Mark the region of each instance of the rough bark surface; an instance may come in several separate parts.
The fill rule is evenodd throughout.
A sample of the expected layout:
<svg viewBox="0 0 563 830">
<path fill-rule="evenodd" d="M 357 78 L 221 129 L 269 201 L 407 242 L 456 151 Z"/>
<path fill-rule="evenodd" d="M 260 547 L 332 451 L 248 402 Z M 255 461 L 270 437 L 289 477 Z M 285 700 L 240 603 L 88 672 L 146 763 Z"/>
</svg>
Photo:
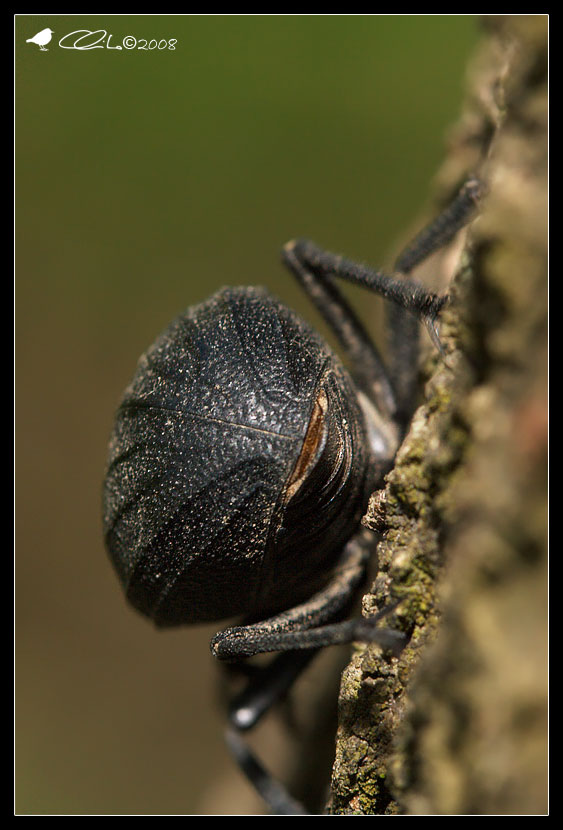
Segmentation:
<svg viewBox="0 0 563 830">
<path fill-rule="evenodd" d="M 441 336 L 446 356 L 428 353 L 424 397 L 384 489 L 373 500 L 364 523 L 383 531 L 378 550 L 378 573 L 363 608 L 380 608 L 393 597 L 404 599 L 394 616 L 395 624 L 410 635 L 409 644 L 399 659 L 384 656 L 374 647 L 358 649 L 344 674 L 340 694 L 340 719 L 329 809 L 332 814 L 541 814 L 547 811 L 547 71 L 547 17 L 535 16 L 486 18 L 482 45 L 468 72 L 468 92 L 461 118 L 451 135 L 445 163 L 437 182 L 436 206 L 445 204 L 470 171 L 479 175 L 489 188 L 481 213 L 460 243 L 428 263 L 427 269 L 445 282 L 455 272 L 449 291 L 453 299 L 442 316 Z"/>
</svg>

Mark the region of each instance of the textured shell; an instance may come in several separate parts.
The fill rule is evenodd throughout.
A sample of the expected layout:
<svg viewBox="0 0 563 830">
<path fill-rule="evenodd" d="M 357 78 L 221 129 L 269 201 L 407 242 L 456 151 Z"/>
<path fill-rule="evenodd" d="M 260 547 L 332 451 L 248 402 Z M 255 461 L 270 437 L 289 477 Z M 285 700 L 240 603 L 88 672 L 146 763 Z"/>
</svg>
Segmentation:
<svg viewBox="0 0 563 830">
<path fill-rule="evenodd" d="M 264 558 L 272 546 L 272 534 L 278 526 L 284 489 L 299 457 L 321 378 L 329 368 L 351 385 L 344 370 L 323 340 L 296 315 L 260 288 L 227 288 L 175 319 L 142 358 L 119 407 L 111 440 L 104 490 L 104 530 L 107 547 L 131 603 L 161 625 L 211 620 L 258 611 L 259 598 L 264 592 Z M 267 556 L 267 584 L 276 584 L 275 561 Z M 362 418 L 355 409 L 349 420 Z"/>
</svg>

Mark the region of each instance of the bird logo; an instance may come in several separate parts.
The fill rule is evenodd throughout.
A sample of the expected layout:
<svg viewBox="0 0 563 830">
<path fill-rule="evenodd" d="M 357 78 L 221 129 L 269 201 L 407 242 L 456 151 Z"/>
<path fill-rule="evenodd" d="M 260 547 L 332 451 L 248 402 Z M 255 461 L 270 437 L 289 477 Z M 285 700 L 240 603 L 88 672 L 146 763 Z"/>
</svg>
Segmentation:
<svg viewBox="0 0 563 830">
<path fill-rule="evenodd" d="M 45 47 L 51 40 L 53 32 L 50 28 L 45 28 L 32 37 L 26 40 L 27 43 L 33 43 L 39 46 L 41 51 L 48 51 Z"/>
</svg>

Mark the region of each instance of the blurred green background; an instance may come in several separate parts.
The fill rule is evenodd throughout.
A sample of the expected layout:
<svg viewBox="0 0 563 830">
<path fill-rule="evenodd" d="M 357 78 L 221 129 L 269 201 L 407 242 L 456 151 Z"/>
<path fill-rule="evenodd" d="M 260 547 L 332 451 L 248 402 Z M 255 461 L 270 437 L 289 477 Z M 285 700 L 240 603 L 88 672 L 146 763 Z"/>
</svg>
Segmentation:
<svg viewBox="0 0 563 830">
<path fill-rule="evenodd" d="M 305 236 L 346 255 L 382 265 L 422 208 L 443 153 L 446 131 L 459 113 L 467 60 L 479 37 L 477 20 L 467 16 L 15 16 L 16 125 L 16 811 L 21 814 L 224 813 L 249 811 L 251 793 L 224 751 L 208 639 L 217 626 L 161 632 L 127 607 L 102 545 L 99 501 L 108 439 L 115 407 L 141 353 L 174 315 L 225 284 L 264 284 L 317 325 L 317 319 L 279 263 L 279 248 L 290 237 Z M 128 35 L 148 42 L 175 39 L 175 48 L 64 50 L 58 39 L 77 29 L 106 30 L 114 47 Z M 55 32 L 46 52 L 26 40 L 48 26 Z M 377 318 L 374 304 L 361 295 L 363 314 Z"/>
</svg>

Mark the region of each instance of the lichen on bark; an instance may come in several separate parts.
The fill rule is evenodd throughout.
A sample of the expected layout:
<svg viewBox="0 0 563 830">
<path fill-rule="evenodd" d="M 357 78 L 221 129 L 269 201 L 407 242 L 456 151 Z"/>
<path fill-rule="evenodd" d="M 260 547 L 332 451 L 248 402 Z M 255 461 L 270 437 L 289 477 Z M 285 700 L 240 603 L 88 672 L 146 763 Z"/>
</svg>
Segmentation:
<svg viewBox="0 0 563 830">
<path fill-rule="evenodd" d="M 426 356 L 424 395 L 383 491 L 373 499 L 364 523 L 383 531 L 378 550 L 378 572 L 363 605 L 366 611 L 401 598 L 393 623 L 409 634 L 409 643 L 399 659 L 383 655 L 374 647 L 359 647 L 343 676 L 340 695 L 340 715 L 329 812 L 336 814 L 471 814 L 544 813 L 547 809 L 547 615 L 547 16 L 486 17 L 483 42 L 468 72 L 468 90 L 461 117 L 451 134 L 445 162 L 437 178 L 436 204 L 444 204 L 468 173 L 477 173 L 489 188 L 480 216 L 461 243 L 431 260 L 426 267 L 446 279 L 453 259 L 456 263 L 449 290 L 451 301 L 440 320 L 444 357 L 432 351 Z"/>
</svg>

